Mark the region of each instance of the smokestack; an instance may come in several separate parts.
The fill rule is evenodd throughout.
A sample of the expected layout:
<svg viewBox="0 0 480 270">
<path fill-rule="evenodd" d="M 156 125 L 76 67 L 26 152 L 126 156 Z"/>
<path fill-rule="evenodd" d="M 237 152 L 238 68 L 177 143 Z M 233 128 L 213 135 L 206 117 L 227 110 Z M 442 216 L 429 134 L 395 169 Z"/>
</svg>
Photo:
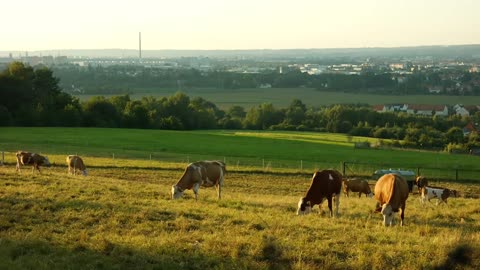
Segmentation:
<svg viewBox="0 0 480 270">
<path fill-rule="evenodd" d="M 141 42 L 141 32 L 139 32 L 139 60 L 143 59 L 142 58 Z"/>
</svg>

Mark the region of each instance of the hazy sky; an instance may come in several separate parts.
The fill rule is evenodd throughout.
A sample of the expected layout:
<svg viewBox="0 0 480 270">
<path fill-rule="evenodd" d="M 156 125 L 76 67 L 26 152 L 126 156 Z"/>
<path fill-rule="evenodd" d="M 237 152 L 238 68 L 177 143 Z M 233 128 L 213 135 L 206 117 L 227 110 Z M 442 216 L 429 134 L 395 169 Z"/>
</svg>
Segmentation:
<svg viewBox="0 0 480 270">
<path fill-rule="evenodd" d="M 142 31 L 142 49 L 154 49 L 270 49 L 305 48 L 385 47 L 428 45 L 480 44 L 480 0 L 474 0 L 198 0 L 84 0 L 80 1 L 58 0 L 4 0 L 0 5 L 0 51 L 28 51 L 52 49 L 104 49 L 109 48 L 138 49 L 138 32 Z"/>
</svg>

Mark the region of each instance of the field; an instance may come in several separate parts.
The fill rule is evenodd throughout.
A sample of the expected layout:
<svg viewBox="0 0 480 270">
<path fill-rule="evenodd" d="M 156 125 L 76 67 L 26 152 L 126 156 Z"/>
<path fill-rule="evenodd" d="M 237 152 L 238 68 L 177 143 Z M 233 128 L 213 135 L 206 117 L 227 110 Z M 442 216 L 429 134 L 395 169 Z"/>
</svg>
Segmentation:
<svg viewBox="0 0 480 270">
<path fill-rule="evenodd" d="M 480 104 L 480 96 L 454 96 L 432 95 L 406 95 L 402 96 L 386 95 L 362 94 L 355 94 L 340 92 L 331 92 L 321 91 L 310 88 L 278 88 L 262 89 L 258 88 L 238 89 L 223 89 L 201 88 L 195 88 L 193 89 L 182 89 L 180 90 L 192 98 L 195 97 L 201 97 L 216 104 L 220 108 L 227 109 L 234 105 L 238 105 L 247 108 L 261 104 L 266 102 L 271 103 L 278 108 L 288 107 L 293 99 L 299 99 L 309 106 L 317 106 L 337 104 L 354 104 L 359 103 L 375 105 L 376 104 L 395 104 L 399 103 L 422 104 L 445 104 L 454 105 L 458 103 L 466 105 L 476 105 Z M 144 96 L 150 96 L 161 97 L 173 95 L 179 89 L 133 89 L 131 95 L 132 99 L 139 99 Z M 82 100 L 86 100 L 97 95 L 77 95 Z"/>
<path fill-rule="evenodd" d="M 405 226 L 382 227 L 382 215 L 373 213 L 375 199 L 354 196 L 341 198 L 339 218 L 332 218 L 316 207 L 314 214 L 300 217 L 295 214 L 298 200 L 308 188 L 313 170 L 327 166 L 339 169 L 342 160 L 367 160 L 374 162 L 390 162 L 399 166 L 410 164 L 444 167 L 461 164 L 466 168 L 476 168 L 479 157 L 415 151 L 354 149 L 351 142 L 367 138 L 350 138 L 337 134 L 282 132 L 199 131 L 187 132 L 114 129 L 65 128 L 0 128 L 0 151 L 4 151 L 6 165 L 0 167 L 0 269 L 384 269 L 477 269 L 480 265 L 480 212 L 478 207 L 480 190 L 478 179 L 468 182 L 430 179 L 433 184 L 459 190 L 461 197 L 449 199 L 448 205 L 420 204 L 418 194 L 411 194 L 407 202 Z M 222 199 L 217 201 L 214 188 L 201 189 L 198 202 L 194 200 L 192 191 L 187 191 L 183 199 L 172 201 L 169 194 L 170 187 L 179 179 L 187 162 L 202 158 L 226 160 L 228 170 Z M 30 167 L 23 167 L 20 173 L 15 172 L 13 153 L 19 149 L 47 153 L 54 166 L 42 169 L 42 174 L 32 174 Z M 65 154 L 82 154 L 89 170 L 88 177 L 66 175 Z M 304 159 L 304 168 L 299 167 L 299 159 Z M 367 177 L 370 184 L 375 180 Z"/>
<path fill-rule="evenodd" d="M 152 161 L 153 167 L 146 168 L 144 160 L 117 160 L 130 166 L 106 166 L 101 159 L 96 159 L 87 177 L 66 175 L 66 165 L 44 168 L 41 175 L 32 173 L 29 167 L 16 174 L 14 165 L 0 166 L 0 269 L 393 269 L 435 269 L 477 269 L 480 264 L 480 213 L 477 198 L 450 198 L 447 205 L 420 204 L 418 194 L 411 194 L 407 202 L 405 226 L 383 227 L 381 214 L 372 213 L 375 203 L 374 199 L 354 196 L 341 198 L 339 218 L 331 218 L 316 208 L 313 214 L 306 216 L 295 216 L 297 202 L 309 186 L 311 176 L 305 174 L 245 173 L 232 171 L 227 174 L 222 200 L 217 201 L 214 188 L 201 189 L 198 202 L 194 200 L 192 191 L 187 191 L 183 199 L 172 201 L 169 196 L 170 187 L 182 175 L 182 168 L 175 165 Z M 480 184 L 436 183 L 461 191 L 467 189 L 479 194 Z M 92 157 L 85 156 L 86 165 L 92 164 Z"/>
</svg>

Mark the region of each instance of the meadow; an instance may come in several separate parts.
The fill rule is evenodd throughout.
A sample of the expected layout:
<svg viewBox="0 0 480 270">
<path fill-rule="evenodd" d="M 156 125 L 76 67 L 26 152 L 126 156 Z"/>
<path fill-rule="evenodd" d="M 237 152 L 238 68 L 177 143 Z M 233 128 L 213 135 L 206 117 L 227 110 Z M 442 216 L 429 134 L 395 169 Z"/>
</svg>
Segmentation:
<svg viewBox="0 0 480 270">
<path fill-rule="evenodd" d="M 344 160 L 368 161 L 383 164 L 438 167 L 459 166 L 475 169 L 479 157 L 397 149 L 354 149 L 352 142 L 372 139 L 335 134 L 298 132 L 198 131 L 178 131 L 78 128 L 0 128 L 0 150 L 4 153 L 5 164 L 0 167 L 0 269 L 392 269 L 477 269 L 480 264 L 480 212 L 478 207 L 479 181 L 450 181 L 429 176 L 432 184 L 458 190 L 461 197 L 449 199 L 448 205 L 420 204 L 418 194 L 411 194 L 407 202 L 405 226 L 382 227 L 382 215 L 372 212 L 376 202 L 373 198 L 341 197 L 339 217 L 331 218 L 317 207 L 312 215 L 296 216 L 297 202 L 309 187 L 313 170 L 331 167 L 339 169 Z M 221 159 L 227 162 L 227 173 L 222 199 L 218 202 L 214 188 L 200 190 L 199 200 L 195 202 L 192 191 L 186 191 L 184 198 L 174 201 L 170 199 L 169 189 L 180 177 L 186 164 L 197 159 Z M 19 173 L 15 171 L 14 152 L 20 149 L 46 154 L 54 166 L 42 168 L 42 174 L 32 173 L 31 167 L 23 167 Z M 83 156 L 90 173 L 88 177 L 68 175 L 64 155 L 76 153 Z M 373 187 L 372 170 L 363 175 Z"/>
<path fill-rule="evenodd" d="M 445 152 L 417 151 L 408 151 L 404 149 L 355 149 L 352 143 L 368 141 L 373 144 L 378 143 L 377 139 L 362 137 L 351 137 L 341 134 L 302 132 L 267 132 L 209 130 L 205 131 L 179 131 L 93 128 L 15 128 L 0 128 L 0 151 L 5 152 L 5 163 L 15 163 L 14 153 L 18 150 L 25 150 L 44 154 L 48 156 L 52 162 L 63 165 L 65 154 L 75 154 L 93 157 L 95 167 L 98 160 L 105 166 L 130 166 L 128 159 L 143 160 L 143 167 L 152 167 L 159 162 L 177 164 L 177 167 L 192 161 L 206 159 L 218 159 L 227 162 L 231 170 L 242 171 L 301 173 L 309 173 L 320 168 L 333 168 L 342 171 L 344 162 L 349 163 L 345 174 L 368 177 L 377 169 L 392 168 L 410 169 L 416 171 L 420 168 L 430 177 L 446 180 L 456 179 L 456 173 L 460 180 L 479 181 L 480 171 L 476 171 L 478 167 L 479 157 L 468 155 L 452 155 Z M 123 164 L 121 160 L 128 160 Z"/>
<path fill-rule="evenodd" d="M 476 105 L 480 104 L 480 96 L 457 96 L 435 95 L 387 95 L 365 94 L 357 94 L 347 93 L 340 91 L 322 91 L 311 88 L 269 88 L 265 89 L 257 88 L 233 89 L 199 88 L 187 88 L 185 89 L 131 89 L 130 94 L 132 99 L 140 99 L 145 96 L 163 97 L 167 97 L 174 94 L 178 91 L 183 92 L 192 98 L 195 97 L 201 97 L 215 104 L 222 109 L 227 109 L 235 105 L 241 106 L 245 108 L 249 108 L 264 103 L 271 103 L 278 108 L 288 107 L 293 99 L 299 99 L 308 106 L 318 106 L 338 104 L 357 104 L 357 103 L 374 105 L 377 104 L 396 104 L 400 103 L 415 104 L 446 104 L 453 105 L 457 104 L 472 105 Z M 80 100 L 84 101 L 96 95 L 76 95 Z M 104 95 L 108 97 L 112 95 Z"/>
<path fill-rule="evenodd" d="M 42 174 L 32 174 L 30 167 L 24 167 L 17 173 L 13 164 L 0 166 L 0 269 L 413 269 L 477 269 L 480 265 L 480 213 L 477 198 L 449 198 L 448 205 L 420 204 L 418 194 L 410 194 L 406 207 L 405 226 L 383 227 L 381 214 L 372 212 L 376 200 L 365 197 L 341 197 L 339 217 L 332 218 L 316 207 L 312 215 L 296 216 L 297 201 L 306 191 L 310 183 L 311 174 L 253 173 L 231 171 L 227 173 L 222 199 L 217 201 L 214 188 L 200 188 L 199 200 L 195 202 L 192 191 L 186 191 L 183 199 L 170 200 L 169 189 L 180 177 L 184 166 L 144 160 L 119 160 L 120 166 L 103 166 L 103 160 L 97 159 L 86 177 L 68 175 L 66 164 L 42 169 Z M 432 182 L 461 191 L 467 189 L 479 194 L 480 184 Z M 92 157 L 84 156 L 87 166 L 93 163 Z M 153 165 L 145 168 L 145 161 Z"/>
</svg>

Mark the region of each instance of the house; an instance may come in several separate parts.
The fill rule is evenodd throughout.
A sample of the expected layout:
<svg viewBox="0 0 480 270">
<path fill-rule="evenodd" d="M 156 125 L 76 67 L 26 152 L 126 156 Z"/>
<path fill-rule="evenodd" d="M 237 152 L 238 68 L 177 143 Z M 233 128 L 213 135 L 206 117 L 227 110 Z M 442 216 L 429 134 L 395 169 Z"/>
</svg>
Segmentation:
<svg viewBox="0 0 480 270">
<path fill-rule="evenodd" d="M 418 104 L 414 104 L 412 105 L 408 105 L 408 107 L 406 111 L 407 113 L 412 114 L 428 116 L 436 115 L 437 116 L 448 116 L 448 107 L 445 105 L 436 105 Z"/>
<path fill-rule="evenodd" d="M 453 110 L 454 110 L 456 115 L 465 116 L 469 116 L 470 114 L 468 110 L 461 104 L 457 104 L 453 106 Z"/>
<path fill-rule="evenodd" d="M 470 122 L 463 128 L 463 132 L 464 136 L 468 136 L 469 134 L 474 132 L 478 132 L 475 126 L 472 122 Z"/>
</svg>

